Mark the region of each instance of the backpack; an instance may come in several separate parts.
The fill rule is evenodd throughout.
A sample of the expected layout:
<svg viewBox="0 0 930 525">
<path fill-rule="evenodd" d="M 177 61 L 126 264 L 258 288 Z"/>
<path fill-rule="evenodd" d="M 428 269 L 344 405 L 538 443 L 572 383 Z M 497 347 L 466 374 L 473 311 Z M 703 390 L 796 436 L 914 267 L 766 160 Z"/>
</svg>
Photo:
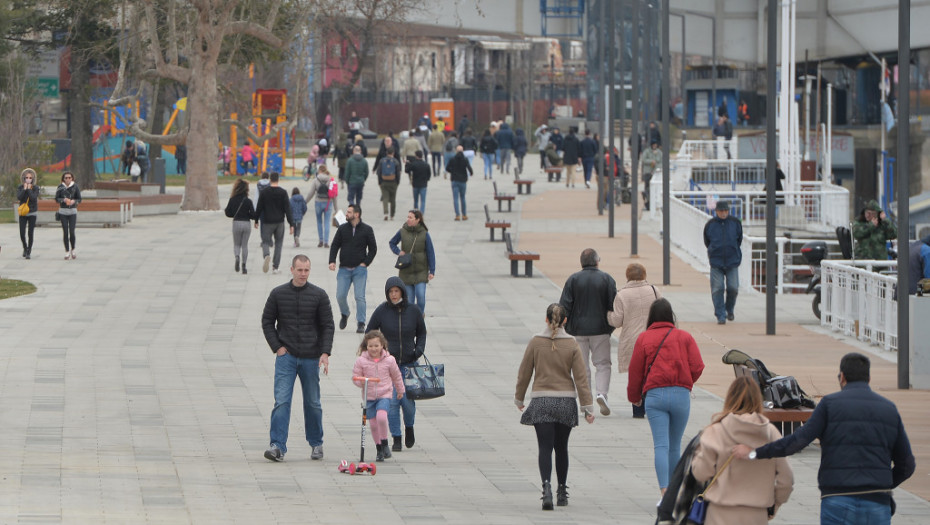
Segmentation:
<svg viewBox="0 0 930 525">
<path fill-rule="evenodd" d="M 317 197 L 321 199 L 327 198 L 326 199 L 330 198 L 329 193 L 330 189 L 329 188 L 330 184 L 326 184 L 320 183 L 317 190 Z"/>
<path fill-rule="evenodd" d="M 447 152 L 452 152 L 454 149 L 453 143 L 452 139 L 446 141 L 444 150 Z"/>
<path fill-rule="evenodd" d="M 379 173 L 383 181 L 395 181 L 397 177 L 397 171 L 396 160 L 391 157 L 383 157 L 379 165 Z"/>
<path fill-rule="evenodd" d="M 329 199 L 333 199 L 337 197 L 339 190 L 339 186 L 335 179 L 331 177 L 330 181 L 328 185 L 328 190 L 327 194 Z"/>
</svg>

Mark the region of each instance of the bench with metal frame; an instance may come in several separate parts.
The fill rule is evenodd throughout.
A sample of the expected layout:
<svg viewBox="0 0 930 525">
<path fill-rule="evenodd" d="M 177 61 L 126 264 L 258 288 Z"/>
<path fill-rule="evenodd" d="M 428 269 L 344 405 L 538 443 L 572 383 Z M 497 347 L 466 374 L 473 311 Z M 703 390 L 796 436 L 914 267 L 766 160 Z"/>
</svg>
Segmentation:
<svg viewBox="0 0 930 525">
<path fill-rule="evenodd" d="M 503 235 L 507 233 L 507 229 L 511 227 L 511 223 L 503 220 L 492 220 L 489 213 L 489 209 L 487 204 L 484 204 L 484 210 L 486 218 L 485 227 L 490 230 L 490 241 L 495 242 L 495 229 L 501 229 L 502 236 L 501 241 L 504 242 Z"/>
<path fill-rule="evenodd" d="M 514 251 L 510 233 L 508 232 L 503 234 L 504 240 L 506 247 L 506 254 L 511 263 L 511 276 L 515 277 L 519 277 L 518 266 L 519 261 L 525 261 L 525 277 L 533 277 L 533 260 L 540 260 L 540 254 L 535 252 L 523 251 Z"/>
<path fill-rule="evenodd" d="M 502 203 L 506 201 L 508 205 L 508 212 L 512 212 L 512 203 L 515 198 L 515 196 L 511 194 L 506 194 L 498 192 L 496 181 L 493 182 L 494 195 L 494 199 L 498 204 L 498 211 L 502 213 Z"/>
</svg>

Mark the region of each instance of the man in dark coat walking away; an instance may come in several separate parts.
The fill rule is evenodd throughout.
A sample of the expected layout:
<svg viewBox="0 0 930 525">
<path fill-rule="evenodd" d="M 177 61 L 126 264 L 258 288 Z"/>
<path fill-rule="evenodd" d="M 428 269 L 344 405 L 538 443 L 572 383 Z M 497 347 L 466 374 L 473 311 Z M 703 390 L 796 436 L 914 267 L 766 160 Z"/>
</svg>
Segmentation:
<svg viewBox="0 0 930 525">
<path fill-rule="evenodd" d="M 574 127 L 570 127 L 568 135 L 564 139 L 562 144 L 563 154 L 563 161 L 566 171 L 566 188 L 570 183 L 573 188 L 576 168 L 580 162 L 580 142 L 577 137 Z M 588 183 L 586 187 L 591 187 Z"/>
<path fill-rule="evenodd" d="M 323 433 L 319 378 L 320 366 L 327 375 L 334 335 L 334 324 L 330 299 L 324 290 L 308 282 L 311 263 L 306 255 L 296 255 L 290 269 L 293 278 L 287 283 L 274 288 L 267 299 L 262 316 L 262 327 L 265 338 L 275 356 L 274 398 L 275 402 L 271 417 L 270 432 L 270 448 L 264 452 L 264 457 L 272 461 L 282 461 L 286 452 L 293 390 L 296 379 L 300 377 L 305 419 L 305 434 L 312 449 L 311 459 L 320 461 L 323 457 Z"/>
</svg>

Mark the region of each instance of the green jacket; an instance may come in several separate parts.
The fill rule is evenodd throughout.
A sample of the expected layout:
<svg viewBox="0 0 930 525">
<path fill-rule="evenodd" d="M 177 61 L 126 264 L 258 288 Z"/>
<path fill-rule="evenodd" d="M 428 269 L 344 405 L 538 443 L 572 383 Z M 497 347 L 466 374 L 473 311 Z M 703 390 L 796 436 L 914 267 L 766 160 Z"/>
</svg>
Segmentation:
<svg viewBox="0 0 930 525">
<path fill-rule="evenodd" d="M 877 227 L 868 221 L 858 220 L 853 224 L 853 235 L 856 240 L 855 255 L 856 259 L 873 260 L 888 260 L 888 255 L 886 241 L 896 239 L 897 235 L 896 226 L 892 221 L 880 219 Z"/>
<path fill-rule="evenodd" d="M 399 270 L 399 276 L 406 285 L 412 285 L 423 282 L 428 282 L 429 266 L 427 240 L 427 230 L 421 223 L 412 228 L 405 224 L 400 230 L 400 249 L 412 255 L 412 263 L 409 267 Z"/>
<path fill-rule="evenodd" d="M 661 170 L 663 157 L 661 149 L 656 149 L 654 150 L 650 148 L 642 152 L 642 171 L 644 174 L 649 173 L 653 173 L 659 170 Z"/>
<path fill-rule="evenodd" d="M 369 172 L 367 160 L 359 154 L 353 154 L 346 163 L 345 172 L 346 183 L 349 185 L 362 185 L 366 182 Z"/>
</svg>

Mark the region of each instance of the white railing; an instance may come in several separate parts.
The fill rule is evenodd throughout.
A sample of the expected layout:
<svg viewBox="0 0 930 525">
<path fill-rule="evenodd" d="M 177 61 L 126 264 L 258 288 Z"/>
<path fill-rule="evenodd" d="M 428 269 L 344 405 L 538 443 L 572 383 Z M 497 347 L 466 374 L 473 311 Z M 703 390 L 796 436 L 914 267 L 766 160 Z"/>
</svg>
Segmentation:
<svg viewBox="0 0 930 525">
<path fill-rule="evenodd" d="M 679 150 L 678 155 L 679 159 L 685 156 L 693 160 L 702 159 L 718 159 L 727 160 L 727 155 L 726 147 L 729 146 L 730 155 L 735 159 L 738 154 L 738 147 L 736 138 L 729 141 L 721 138 L 716 140 L 685 140 Z"/>
<path fill-rule="evenodd" d="M 897 270 L 897 261 L 823 261 L 822 268 L 821 324 L 844 334 L 882 347 L 886 350 L 897 350 L 897 329 L 896 276 L 876 272 L 880 270 Z"/>
<path fill-rule="evenodd" d="M 709 264 L 706 248 L 703 241 L 703 229 L 706 222 L 710 219 L 710 215 L 672 195 L 670 199 L 670 229 L 673 233 L 670 238 L 671 242 L 696 259 L 702 271 L 709 271 Z M 662 201 L 653 197 L 653 202 Z M 653 209 L 659 207 L 653 205 Z"/>
</svg>

